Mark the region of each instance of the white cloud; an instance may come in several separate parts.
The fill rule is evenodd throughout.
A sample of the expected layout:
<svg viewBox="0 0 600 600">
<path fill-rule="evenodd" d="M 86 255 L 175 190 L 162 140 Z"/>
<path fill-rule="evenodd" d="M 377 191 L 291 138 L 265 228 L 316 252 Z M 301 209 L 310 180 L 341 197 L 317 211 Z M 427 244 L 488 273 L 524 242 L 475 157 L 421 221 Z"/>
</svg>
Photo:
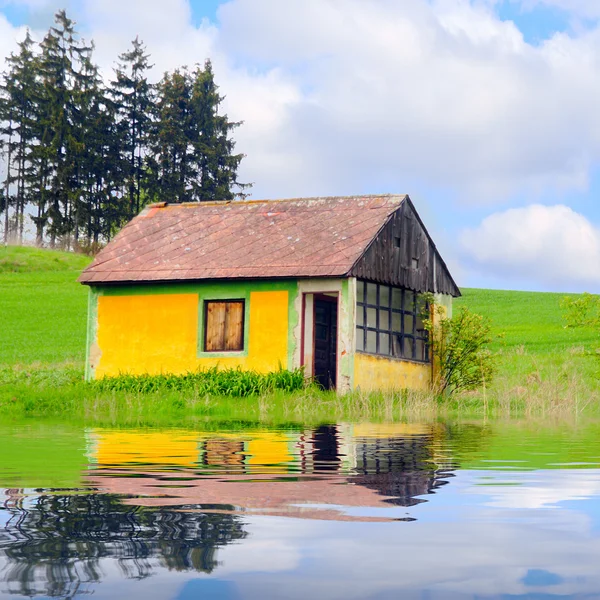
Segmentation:
<svg viewBox="0 0 600 600">
<path fill-rule="evenodd" d="M 465 259 L 485 272 L 503 276 L 523 277 L 535 282 L 549 284 L 564 289 L 574 285 L 600 288 L 600 230 L 589 222 L 585 217 L 565 205 L 543 206 L 538 204 L 523 208 L 519 208 L 495 213 L 484 219 L 478 227 L 463 231 L 460 241 L 465 254 Z"/>
<path fill-rule="evenodd" d="M 194 26 L 188 0 L 134 0 L 78 0 L 74 15 L 84 36 L 96 40 L 97 58 L 107 74 L 118 56 L 138 33 L 152 54 L 157 79 L 164 70 L 212 58 L 230 118 L 246 122 L 235 134 L 239 150 L 247 154 L 240 178 L 256 182 L 254 197 L 387 191 L 412 192 L 434 189 L 482 204 L 503 201 L 510 197 L 587 188 L 590 169 L 600 162 L 600 68 L 600 31 L 592 31 L 575 38 L 558 34 L 537 48 L 527 44 L 513 22 L 501 22 L 489 3 L 464 0 L 286 0 L 232 0 L 219 8 L 218 26 L 207 22 Z M 49 5 L 45 0 L 35 0 L 34 4 Z"/>
</svg>

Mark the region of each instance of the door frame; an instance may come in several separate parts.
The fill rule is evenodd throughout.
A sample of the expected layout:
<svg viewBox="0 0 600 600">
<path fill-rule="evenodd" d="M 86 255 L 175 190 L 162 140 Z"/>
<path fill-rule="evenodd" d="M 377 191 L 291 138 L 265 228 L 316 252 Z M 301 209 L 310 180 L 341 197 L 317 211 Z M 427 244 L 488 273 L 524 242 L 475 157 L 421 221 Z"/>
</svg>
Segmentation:
<svg viewBox="0 0 600 600">
<path fill-rule="evenodd" d="M 340 342 L 340 293 L 336 291 L 334 292 L 312 292 L 313 299 L 312 306 L 312 338 L 311 342 L 312 352 L 312 375 L 314 378 L 315 370 L 315 339 L 316 329 L 315 325 L 316 319 L 316 300 L 324 301 L 336 305 L 336 320 L 335 353 L 335 385 L 329 390 L 337 391 L 339 385 L 340 369 L 340 358 L 339 354 Z M 303 318 L 306 318 L 305 301 L 306 294 L 303 294 Z M 304 343 L 302 343 L 302 350 L 304 354 Z M 304 332 L 304 325 L 301 330 Z M 303 357 L 303 365 L 304 363 L 304 356 Z"/>
</svg>

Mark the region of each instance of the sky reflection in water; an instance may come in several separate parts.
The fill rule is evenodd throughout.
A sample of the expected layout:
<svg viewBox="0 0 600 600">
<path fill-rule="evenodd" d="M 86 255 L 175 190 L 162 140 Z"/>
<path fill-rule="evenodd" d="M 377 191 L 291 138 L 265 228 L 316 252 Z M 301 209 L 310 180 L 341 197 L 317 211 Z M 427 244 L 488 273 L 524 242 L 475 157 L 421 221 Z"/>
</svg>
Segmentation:
<svg viewBox="0 0 600 600">
<path fill-rule="evenodd" d="M 312 428 L 265 429 L 258 426 L 241 429 L 213 425 L 210 431 L 168 430 L 85 429 L 63 425 L 17 425 L 0 427 L 0 598 L 39 597 L 71 597 L 169 599 L 214 598 L 440 598 L 600 598 L 600 425 L 480 424 L 342 424 Z"/>
</svg>

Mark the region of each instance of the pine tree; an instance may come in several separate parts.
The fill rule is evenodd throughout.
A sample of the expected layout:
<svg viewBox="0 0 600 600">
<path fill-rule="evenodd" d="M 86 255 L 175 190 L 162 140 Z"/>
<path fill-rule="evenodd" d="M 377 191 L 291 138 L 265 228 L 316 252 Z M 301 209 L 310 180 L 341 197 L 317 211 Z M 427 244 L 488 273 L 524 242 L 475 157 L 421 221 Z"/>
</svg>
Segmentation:
<svg viewBox="0 0 600 600">
<path fill-rule="evenodd" d="M 203 69 L 197 68 L 192 77 L 191 110 L 194 127 L 193 143 L 193 159 L 199 174 L 192 182 L 192 196 L 195 201 L 214 200 L 230 200 L 248 196 L 243 192 L 252 184 L 241 184 L 237 178 L 237 172 L 244 155 L 233 153 L 236 144 L 230 136 L 232 131 L 241 125 L 241 122 L 229 122 L 227 115 L 219 115 L 219 108 L 224 98 L 218 93 L 211 62 L 207 59 Z"/>
<path fill-rule="evenodd" d="M 74 114 L 76 110 L 74 103 L 75 90 L 81 85 L 82 73 L 77 71 L 78 64 L 85 60 L 85 55 L 90 52 L 90 48 L 80 44 L 76 37 L 74 22 L 70 20 L 63 9 L 55 15 L 55 26 L 51 28 L 42 43 L 41 71 L 47 110 L 44 116 L 45 133 L 49 138 L 48 163 L 49 167 L 49 200 L 47 213 L 51 247 L 55 246 L 56 240 L 65 236 L 68 246 L 70 242 L 70 235 L 74 228 L 73 198 L 79 193 L 78 184 L 78 162 L 80 150 L 74 125 Z"/>
<path fill-rule="evenodd" d="M 15 196 L 14 233 L 21 244 L 23 240 L 25 208 L 28 201 L 26 194 L 26 186 L 28 166 L 28 156 L 35 137 L 33 125 L 34 102 L 36 82 L 34 43 L 28 31 L 25 38 L 19 45 L 19 53 L 11 54 L 7 60 L 9 68 L 5 81 L 6 99 L 12 119 L 12 126 L 11 139 L 12 146 L 10 153 L 14 166 L 15 174 L 13 180 L 16 185 Z"/>
<path fill-rule="evenodd" d="M 10 209 L 15 200 L 11 196 L 11 186 L 14 180 L 12 174 L 12 153 L 14 146 L 13 140 L 14 132 L 14 108 L 10 100 L 11 95 L 10 86 L 10 79 L 8 75 L 4 73 L 2 84 L 0 87 L 0 148 L 1 154 L 5 157 L 6 171 L 5 178 L 2 184 L 3 210 L 4 221 L 3 234 L 4 243 L 6 244 L 12 241 L 13 233 L 11 229 L 10 214 Z"/>
<path fill-rule="evenodd" d="M 239 183 L 237 173 L 243 154 L 233 154 L 235 143 L 230 136 L 231 131 L 242 123 L 228 121 L 227 115 L 219 115 L 219 107 L 224 97 L 219 95 L 210 61 L 206 61 L 204 69 L 198 68 L 191 74 L 186 70 L 166 74 L 158 86 L 156 112 L 148 163 L 150 171 L 154 174 L 154 186 L 151 191 L 154 198 L 177 202 L 213 200 L 228 200 L 246 197 L 244 191 L 251 185 Z"/>
<path fill-rule="evenodd" d="M 112 83 L 112 95 L 118 111 L 118 133 L 122 148 L 122 157 L 129 205 L 128 218 L 132 217 L 139 212 L 142 206 L 143 178 L 143 158 L 147 149 L 152 103 L 153 105 L 152 88 L 147 79 L 147 71 L 153 67 L 149 63 L 150 55 L 146 53 L 145 45 L 137 37 L 133 40 L 131 50 L 120 55 L 118 67 L 115 71 L 116 79 Z"/>
<path fill-rule="evenodd" d="M 189 148 L 189 105 L 190 95 L 189 78 L 185 71 L 176 70 L 172 73 L 166 73 L 158 86 L 154 120 L 150 145 L 149 168 L 152 174 L 151 194 L 157 199 L 161 198 L 175 202 L 183 202 L 188 200 L 187 185 L 193 175 L 189 170 L 188 152 Z"/>
</svg>

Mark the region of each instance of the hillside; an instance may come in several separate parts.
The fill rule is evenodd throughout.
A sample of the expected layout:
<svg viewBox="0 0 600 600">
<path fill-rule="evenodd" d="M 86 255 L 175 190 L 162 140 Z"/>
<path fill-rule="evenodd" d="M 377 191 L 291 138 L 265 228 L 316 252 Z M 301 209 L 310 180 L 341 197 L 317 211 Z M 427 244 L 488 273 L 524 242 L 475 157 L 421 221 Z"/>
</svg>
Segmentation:
<svg viewBox="0 0 600 600">
<path fill-rule="evenodd" d="M 559 302 L 566 294 L 462 288 L 463 297 L 455 301 L 454 307 L 466 306 L 473 311 L 489 317 L 493 323 L 495 333 L 504 336 L 493 344 L 492 349 L 518 350 L 538 354 L 543 354 L 571 349 L 578 346 L 600 343 L 599 337 L 594 331 L 587 329 L 574 330 L 565 328 Z"/>
<path fill-rule="evenodd" d="M 85 255 L 46 249 L 41 249 L 29 247 L 11 246 L 0 246 L 0 273 L 24 273 L 39 272 L 80 271 L 89 264 L 91 259 Z"/>
<path fill-rule="evenodd" d="M 87 298 L 87 289 L 76 282 L 79 273 L 90 261 L 89 257 L 71 253 L 23 247 L 0 247 L 0 364 L 28 364 L 37 362 L 52 363 L 67 361 L 84 361 L 85 349 Z"/>
</svg>

